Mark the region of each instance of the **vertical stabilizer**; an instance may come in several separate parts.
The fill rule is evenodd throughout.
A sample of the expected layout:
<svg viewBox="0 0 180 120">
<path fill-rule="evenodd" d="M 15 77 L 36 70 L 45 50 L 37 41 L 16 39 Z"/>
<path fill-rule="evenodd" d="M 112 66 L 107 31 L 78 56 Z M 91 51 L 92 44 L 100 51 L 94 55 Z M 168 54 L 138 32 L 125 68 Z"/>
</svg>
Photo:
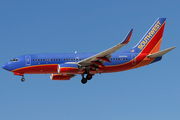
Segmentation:
<svg viewBox="0 0 180 120">
<path fill-rule="evenodd" d="M 165 25 L 166 21 L 166 18 L 158 18 L 155 22 L 150 28 L 147 32 L 142 38 L 136 46 L 134 47 L 133 48 L 135 52 L 139 52 L 140 54 L 140 52 L 149 54 L 149 53 L 153 54 L 151 53 L 155 53 L 159 51 L 160 49 L 161 42 L 162 38 Z"/>
</svg>

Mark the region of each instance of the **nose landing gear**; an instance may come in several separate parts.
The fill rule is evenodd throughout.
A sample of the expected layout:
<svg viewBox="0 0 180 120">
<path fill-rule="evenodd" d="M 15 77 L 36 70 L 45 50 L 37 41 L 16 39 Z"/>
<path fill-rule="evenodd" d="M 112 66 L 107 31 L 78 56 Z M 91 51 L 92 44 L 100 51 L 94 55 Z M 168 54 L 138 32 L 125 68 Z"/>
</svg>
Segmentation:
<svg viewBox="0 0 180 120">
<path fill-rule="evenodd" d="M 14 75 L 22 76 L 21 81 L 24 82 L 25 81 L 24 74 L 22 73 L 14 72 Z"/>
<path fill-rule="evenodd" d="M 25 81 L 24 74 L 21 79 L 22 83 L 23 82 Z"/>
</svg>

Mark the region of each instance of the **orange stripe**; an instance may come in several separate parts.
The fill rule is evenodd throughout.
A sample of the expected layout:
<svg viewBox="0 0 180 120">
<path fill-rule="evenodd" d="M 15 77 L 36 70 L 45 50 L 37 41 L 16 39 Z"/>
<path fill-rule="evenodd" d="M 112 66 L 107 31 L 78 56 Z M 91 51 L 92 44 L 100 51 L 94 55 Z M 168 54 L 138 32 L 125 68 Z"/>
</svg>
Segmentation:
<svg viewBox="0 0 180 120">
<path fill-rule="evenodd" d="M 159 52 L 161 44 L 162 39 L 162 37 L 159 41 L 150 53 L 150 54 L 154 53 Z"/>
</svg>

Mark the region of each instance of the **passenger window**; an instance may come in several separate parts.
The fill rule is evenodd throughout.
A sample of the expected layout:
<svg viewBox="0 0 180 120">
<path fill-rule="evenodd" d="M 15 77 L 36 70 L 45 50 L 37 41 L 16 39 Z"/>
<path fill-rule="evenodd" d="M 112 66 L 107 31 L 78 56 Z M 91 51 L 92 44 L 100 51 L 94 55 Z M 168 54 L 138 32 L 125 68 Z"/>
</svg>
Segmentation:
<svg viewBox="0 0 180 120">
<path fill-rule="evenodd" d="M 61 60 L 60 58 L 59 61 Z"/>
<path fill-rule="evenodd" d="M 45 59 L 42 60 L 45 61 Z"/>
<path fill-rule="evenodd" d="M 125 59 L 126 58 L 122 59 L 125 60 Z"/>
</svg>

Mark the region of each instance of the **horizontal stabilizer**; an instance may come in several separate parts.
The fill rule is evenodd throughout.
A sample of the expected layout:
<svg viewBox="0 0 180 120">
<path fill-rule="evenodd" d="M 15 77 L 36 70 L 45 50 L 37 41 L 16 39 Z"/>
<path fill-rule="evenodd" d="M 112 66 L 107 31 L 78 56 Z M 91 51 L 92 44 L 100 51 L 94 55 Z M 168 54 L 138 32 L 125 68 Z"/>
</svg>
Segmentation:
<svg viewBox="0 0 180 120">
<path fill-rule="evenodd" d="M 166 49 L 152 54 L 146 56 L 149 58 L 154 58 L 163 56 L 163 55 L 172 50 L 177 47 L 173 47 Z"/>
</svg>

